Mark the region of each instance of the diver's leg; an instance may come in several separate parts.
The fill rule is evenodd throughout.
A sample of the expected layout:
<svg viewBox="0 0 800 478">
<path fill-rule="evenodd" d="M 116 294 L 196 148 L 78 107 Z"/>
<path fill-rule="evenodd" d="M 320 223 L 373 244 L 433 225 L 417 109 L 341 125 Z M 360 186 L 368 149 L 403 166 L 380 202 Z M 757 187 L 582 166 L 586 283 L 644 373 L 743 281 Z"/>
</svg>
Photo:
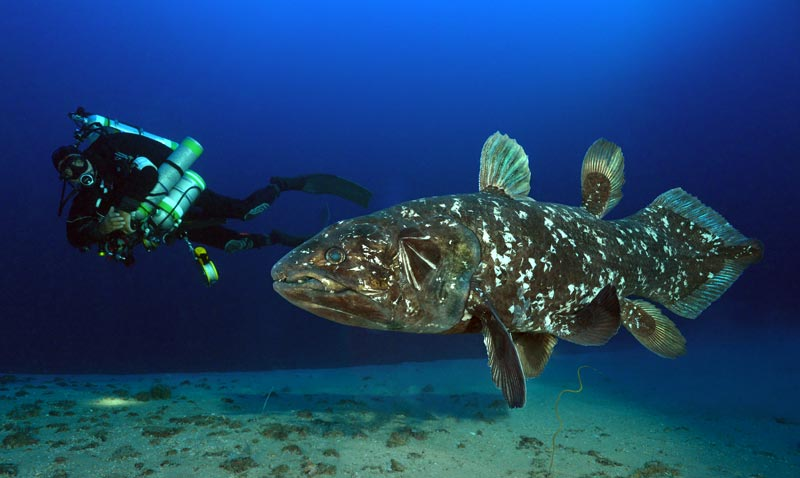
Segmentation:
<svg viewBox="0 0 800 478">
<path fill-rule="evenodd" d="M 313 174 L 295 177 L 272 177 L 269 184 L 265 187 L 257 190 L 244 199 L 237 199 L 222 195 L 208 189 L 202 192 L 198 197 L 194 205 L 203 210 L 204 217 L 231 218 L 248 220 L 266 211 L 282 192 L 289 191 L 300 191 L 317 194 L 329 194 L 336 195 L 360 205 L 366 208 L 371 197 L 370 191 L 354 183 L 339 177 L 327 174 Z"/>
<path fill-rule="evenodd" d="M 240 217 L 244 220 L 249 220 L 266 211 L 277 198 L 281 191 L 279 187 L 273 184 L 269 184 L 269 185 L 256 191 L 251 194 L 244 200 L 246 212 Z"/>
<path fill-rule="evenodd" d="M 270 183 L 276 185 L 280 191 L 287 191 L 291 190 L 300 191 L 317 194 L 332 194 L 360 205 L 363 207 L 367 207 L 372 194 L 370 191 L 357 184 L 334 175 L 326 174 L 312 174 L 294 177 L 271 177 Z"/>
<path fill-rule="evenodd" d="M 188 237 L 191 241 L 201 243 L 230 253 L 242 250 L 262 247 L 269 244 L 269 236 L 263 234 L 251 233 L 242 233 L 220 226 L 210 226 L 201 228 L 188 230 Z"/>
<path fill-rule="evenodd" d="M 269 238 L 272 245 L 278 244 L 287 246 L 292 247 L 296 247 L 304 242 L 309 239 L 309 236 L 295 236 L 287 234 L 279 230 L 273 229 L 270 233 Z"/>
<path fill-rule="evenodd" d="M 197 198 L 193 205 L 203 211 L 194 213 L 199 217 L 206 218 L 219 218 L 223 219 L 230 218 L 241 218 L 244 213 L 245 206 L 243 201 L 239 199 L 233 198 L 219 194 L 212 190 L 206 188 Z"/>
<path fill-rule="evenodd" d="M 246 211 L 242 217 L 245 221 L 252 218 L 268 209 L 281 192 L 292 191 L 299 191 L 317 194 L 332 194 L 353 202 L 366 208 L 373 193 L 357 184 L 334 175 L 326 174 L 312 174 L 293 177 L 271 177 L 269 185 L 256 191 L 246 198 Z"/>
<path fill-rule="evenodd" d="M 226 196 L 207 189 L 200 194 L 193 205 L 202 210 L 202 216 L 207 217 L 240 219 L 247 220 L 252 218 L 268 209 L 278 196 L 280 192 L 279 188 L 272 184 L 264 188 L 259 189 L 244 199 L 238 199 Z"/>
<path fill-rule="evenodd" d="M 270 234 L 252 233 L 242 233 L 220 226 L 210 226 L 187 231 L 190 241 L 202 243 L 229 253 L 275 245 L 281 245 L 294 247 L 304 242 L 308 237 L 290 235 L 278 230 L 271 231 Z"/>
</svg>

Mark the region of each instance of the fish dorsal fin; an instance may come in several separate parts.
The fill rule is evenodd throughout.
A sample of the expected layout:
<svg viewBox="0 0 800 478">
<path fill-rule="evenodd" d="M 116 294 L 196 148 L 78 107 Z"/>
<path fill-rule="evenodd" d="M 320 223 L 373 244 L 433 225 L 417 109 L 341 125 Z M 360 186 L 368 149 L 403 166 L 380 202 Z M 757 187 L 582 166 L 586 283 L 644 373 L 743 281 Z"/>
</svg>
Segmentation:
<svg viewBox="0 0 800 478">
<path fill-rule="evenodd" d="M 499 190 L 513 198 L 527 197 L 530 191 L 530 182 L 531 176 L 528 158 L 523 149 L 516 141 L 503 134 L 496 132 L 486 140 L 481 153 L 479 186 L 481 191 L 493 189 Z"/>
<path fill-rule="evenodd" d="M 621 322 L 619 298 L 615 287 L 607 284 L 588 305 L 576 313 L 569 323 L 570 334 L 561 337 L 566 340 L 581 345 L 603 345 L 617 333 Z"/>
<path fill-rule="evenodd" d="M 555 336 L 544 333 L 514 333 L 512 337 L 522 364 L 526 378 L 534 378 L 541 374 L 549 360 L 553 350 L 558 340 Z"/>
<path fill-rule="evenodd" d="M 623 299 L 621 304 L 622 310 L 622 323 L 641 344 L 659 356 L 667 358 L 675 358 L 686 353 L 686 341 L 675 324 L 662 313 L 655 305 L 643 300 L 633 300 Z"/>
<path fill-rule="evenodd" d="M 486 301 L 484 306 L 479 307 L 474 314 L 480 319 L 491 370 L 493 382 L 502 392 L 510 408 L 519 408 L 524 406 L 526 401 L 526 389 L 525 376 L 520 358 L 511 336 L 507 329 L 500 319 L 495 309 L 490 302 Z"/>
<path fill-rule="evenodd" d="M 594 142 L 587 151 L 584 158 L 581 172 L 582 204 L 585 209 L 599 218 L 601 218 L 615 206 L 622 198 L 622 186 L 624 182 L 624 157 L 620 147 L 611 142 L 601 138 Z"/>
</svg>

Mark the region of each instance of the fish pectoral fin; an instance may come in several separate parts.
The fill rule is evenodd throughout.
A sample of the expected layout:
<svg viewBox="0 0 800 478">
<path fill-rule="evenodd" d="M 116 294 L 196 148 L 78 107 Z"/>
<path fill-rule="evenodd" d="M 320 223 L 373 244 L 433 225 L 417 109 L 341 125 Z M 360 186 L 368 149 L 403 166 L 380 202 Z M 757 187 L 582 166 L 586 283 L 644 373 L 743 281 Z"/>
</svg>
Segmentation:
<svg viewBox="0 0 800 478">
<path fill-rule="evenodd" d="M 485 306 L 477 308 L 475 315 L 480 319 L 492 375 L 493 382 L 502 392 L 510 408 L 519 408 L 524 406 L 526 401 L 526 389 L 525 376 L 519 355 L 509 332 L 499 318 L 495 308 L 487 301 Z"/>
<path fill-rule="evenodd" d="M 622 299 L 621 303 L 622 317 L 622 323 L 637 340 L 648 349 L 661 357 L 670 358 L 675 358 L 686 353 L 686 341 L 675 324 L 662 313 L 655 305 L 643 300 L 636 300 Z"/>
<path fill-rule="evenodd" d="M 549 360 L 553 350 L 558 340 L 554 335 L 543 333 L 517 333 L 512 335 L 523 369 L 526 378 L 534 378 L 541 374 Z"/>
<path fill-rule="evenodd" d="M 605 345 L 617 332 L 621 323 L 620 310 L 620 304 L 616 289 L 613 285 L 606 285 L 587 306 L 575 314 L 568 323 L 569 334 L 560 337 L 566 340 L 581 345 Z"/>
<path fill-rule="evenodd" d="M 527 197 L 530 191 L 530 182 L 531 176 L 528 157 L 521 146 L 513 139 L 503 134 L 496 132 L 485 141 L 481 154 L 479 184 L 481 192 L 493 189 L 498 190 L 514 198 Z"/>
<path fill-rule="evenodd" d="M 401 231 L 398 237 L 398 254 L 399 260 L 408 281 L 416 290 L 421 290 L 424 283 L 428 276 L 438 268 L 442 255 L 438 243 L 429 235 L 422 234 L 417 230 L 409 230 Z"/>
<path fill-rule="evenodd" d="M 611 142 L 601 138 L 594 142 L 587 151 L 583 160 L 581 175 L 582 197 L 582 204 L 585 209 L 599 218 L 601 218 L 615 206 L 622 198 L 621 188 L 624 183 L 624 157 L 620 147 Z"/>
<path fill-rule="evenodd" d="M 397 261 L 402 286 L 408 285 L 413 291 L 403 297 L 404 307 L 424 308 L 424 313 L 433 323 L 455 325 L 463 318 L 465 303 L 469 294 L 470 282 L 480 263 L 481 246 L 477 236 L 470 229 L 446 216 L 428 217 L 423 225 L 401 229 L 396 236 L 397 252 L 393 260 Z"/>
</svg>

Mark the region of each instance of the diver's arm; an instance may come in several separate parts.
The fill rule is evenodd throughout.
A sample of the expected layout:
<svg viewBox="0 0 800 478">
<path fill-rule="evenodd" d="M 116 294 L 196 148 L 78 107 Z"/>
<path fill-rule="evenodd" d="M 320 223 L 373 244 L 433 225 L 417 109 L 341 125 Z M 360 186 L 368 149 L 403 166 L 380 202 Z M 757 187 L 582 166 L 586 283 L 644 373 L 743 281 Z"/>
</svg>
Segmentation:
<svg viewBox="0 0 800 478">
<path fill-rule="evenodd" d="M 158 180 L 158 172 L 154 165 L 147 158 L 139 157 L 132 164 L 130 174 L 125 178 L 121 188 L 121 199 L 118 206 L 119 210 L 129 213 L 136 210 L 154 188 Z"/>
<path fill-rule="evenodd" d="M 172 151 L 167 147 L 155 141 L 140 135 L 125 133 L 115 133 L 102 136 L 85 151 L 89 159 L 98 163 L 100 171 L 104 171 L 116 188 L 114 195 L 120 199 L 117 205 L 117 210 L 129 212 L 135 211 L 156 185 L 158 178 L 157 165 L 162 163 Z M 116 153 L 122 154 L 121 159 Z"/>
<path fill-rule="evenodd" d="M 99 222 L 95 215 L 90 216 L 80 216 L 73 219 L 68 219 L 66 226 L 67 236 L 68 241 L 73 247 L 80 248 L 85 248 L 100 241 L 104 235 L 99 231 Z"/>
<path fill-rule="evenodd" d="M 80 248 L 84 248 L 100 241 L 103 236 L 98 227 L 101 216 L 99 216 L 95 205 L 100 196 L 88 191 L 81 191 L 74 199 L 70 207 L 66 224 L 66 233 L 68 241 L 73 247 Z"/>
<path fill-rule="evenodd" d="M 96 196 L 92 194 L 79 194 L 75 199 L 70 209 L 67 221 L 66 228 L 68 242 L 74 247 L 83 249 L 102 241 L 104 237 L 115 231 L 120 230 L 126 233 L 133 232 L 129 220 L 124 216 L 128 213 L 118 212 L 112 206 L 105 215 L 100 214 L 95 207 Z"/>
</svg>

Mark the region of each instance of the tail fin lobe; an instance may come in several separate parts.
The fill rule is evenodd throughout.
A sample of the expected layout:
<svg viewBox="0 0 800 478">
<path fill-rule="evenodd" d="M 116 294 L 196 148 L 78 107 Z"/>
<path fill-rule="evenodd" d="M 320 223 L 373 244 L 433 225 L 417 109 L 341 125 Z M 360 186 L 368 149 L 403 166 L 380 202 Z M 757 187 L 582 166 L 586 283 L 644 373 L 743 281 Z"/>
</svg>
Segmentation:
<svg viewBox="0 0 800 478">
<path fill-rule="evenodd" d="M 695 318 L 730 287 L 748 266 L 760 260 L 763 254 L 763 244 L 757 240 L 747 238 L 727 222 L 724 217 L 681 188 L 675 188 L 660 195 L 650 206 L 654 211 L 662 208 L 676 214 L 688 222 L 688 227 L 683 229 L 679 234 L 678 240 L 686 242 L 700 253 L 709 256 L 703 262 L 708 265 L 708 270 L 704 273 L 705 281 L 685 295 L 677 299 L 661 302 L 673 312 L 686 318 Z"/>
</svg>

